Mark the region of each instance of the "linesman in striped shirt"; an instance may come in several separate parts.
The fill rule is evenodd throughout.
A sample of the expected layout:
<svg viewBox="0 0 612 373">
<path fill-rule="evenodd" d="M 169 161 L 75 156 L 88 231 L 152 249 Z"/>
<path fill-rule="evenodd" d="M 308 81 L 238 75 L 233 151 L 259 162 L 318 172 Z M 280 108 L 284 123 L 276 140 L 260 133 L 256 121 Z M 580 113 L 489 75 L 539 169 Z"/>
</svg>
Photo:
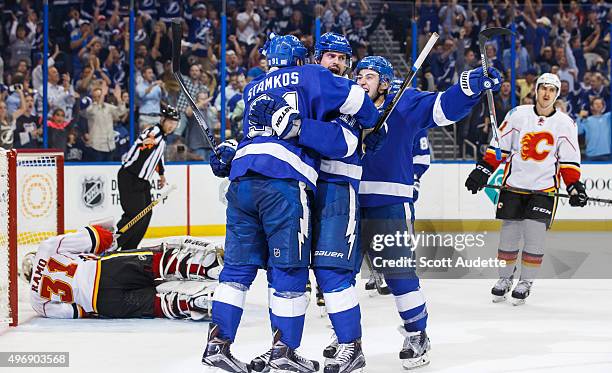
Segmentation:
<svg viewBox="0 0 612 373">
<path fill-rule="evenodd" d="M 151 203 L 151 186 L 150 182 L 155 171 L 159 174 L 162 188 L 166 182 L 164 174 L 164 153 L 166 145 L 166 136 L 174 131 L 178 124 L 179 116 L 178 112 L 174 107 L 168 106 L 161 110 L 161 120 L 159 124 L 145 129 L 134 143 L 127 154 L 121 168 L 118 173 L 118 183 L 120 202 L 124 213 L 116 226 L 122 227 L 147 206 Z M 129 249 L 137 248 L 147 229 L 152 215 L 152 211 L 117 239 L 119 247 Z"/>
</svg>

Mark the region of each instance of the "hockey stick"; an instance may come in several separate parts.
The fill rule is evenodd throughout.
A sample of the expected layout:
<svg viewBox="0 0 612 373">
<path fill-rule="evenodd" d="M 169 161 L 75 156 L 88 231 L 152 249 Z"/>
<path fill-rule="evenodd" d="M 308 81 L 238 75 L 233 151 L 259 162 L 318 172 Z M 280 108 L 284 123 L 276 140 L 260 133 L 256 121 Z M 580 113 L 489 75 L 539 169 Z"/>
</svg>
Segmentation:
<svg viewBox="0 0 612 373">
<path fill-rule="evenodd" d="M 495 27 L 484 30 L 480 32 L 478 40 L 479 47 L 481 56 L 481 60 L 484 76 L 489 78 L 488 68 L 490 65 L 486 53 L 485 45 L 488 40 L 495 36 L 508 35 L 512 35 L 512 31 L 504 28 Z M 495 148 L 496 158 L 498 161 L 502 160 L 502 155 L 501 153 L 499 132 L 493 96 L 491 89 L 486 90 L 487 101 L 489 109 L 489 116 L 495 139 L 497 143 L 497 147 Z"/>
<path fill-rule="evenodd" d="M 172 66 L 173 74 L 192 109 L 194 117 L 202 130 L 208 143 L 216 157 L 220 159 L 219 155 L 216 148 L 216 143 L 214 137 L 211 132 L 210 128 L 207 124 L 204 116 L 196 104 L 193 98 L 190 94 L 182 77 L 180 70 L 180 61 L 182 34 L 182 26 L 179 19 L 172 19 Z"/>
<path fill-rule="evenodd" d="M 123 234 L 133 226 L 139 221 L 147 214 L 158 204 L 167 197 L 170 193 L 176 189 L 176 185 L 172 185 L 164 191 L 160 196 L 160 197 L 153 201 L 127 223 L 116 232 L 119 234 Z"/>
<path fill-rule="evenodd" d="M 512 192 L 526 193 L 545 196 L 554 197 L 567 198 L 571 198 L 571 196 L 567 194 L 560 193 L 554 192 L 547 192 L 536 190 L 532 190 L 507 186 L 494 185 L 488 184 L 487 183 L 486 188 L 489 188 L 501 190 L 506 190 Z M 612 204 L 612 199 L 602 199 L 598 198 L 588 197 L 587 201 L 599 202 L 603 203 Z"/>
<path fill-rule="evenodd" d="M 402 84 L 398 92 L 390 104 L 385 109 L 383 113 L 379 118 L 373 130 L 375 132 L 379 130 L 384 124 L 399 101 L 407 87 L 411 85 L 412 81 L 418 72 L 422 64 L 439 38 L 438 34 L 434 32 L 417 58 L 408 74 L 408 76 Z"/>
</svg>

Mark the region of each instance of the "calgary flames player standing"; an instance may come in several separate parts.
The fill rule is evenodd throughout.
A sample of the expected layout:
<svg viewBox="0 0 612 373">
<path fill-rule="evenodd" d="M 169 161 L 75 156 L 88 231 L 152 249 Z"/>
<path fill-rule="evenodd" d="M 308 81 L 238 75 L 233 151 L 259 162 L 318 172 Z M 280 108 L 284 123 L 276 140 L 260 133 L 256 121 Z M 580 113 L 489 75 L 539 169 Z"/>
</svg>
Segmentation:
<svg viewBox="0 0 612 373">
<path fill-rule="evenodd" d="M 554 104 L 559 95 L 561 84 L 557 75 L 547 73 L 540 76 L 536 83 L 536 105 L 519 105 L 509 112 L 500 127 L 500 144 L 493 140 L 486 154 L 466 180 L 465 186 L 474 194 L 483 188 L 497 167 L 505 160 L 503 186 L 548 192 L 559 190 L 562 177 L 570 197 L 570 205 L 584 207 L 588 199 L 584 185 L 580 180 L 580 151 L 578 143 L 577 126 L 569 116 L 555 109 Z M 523 304 L 530 292 L 531 286 L 543 259 L 546 232 L 550 227 L 554 217 L 557 201 L 556 197 L 502 190 L 497 203 L 496 218 L 503 220 L 497 258 L 505 260 L 507 265 L 499 270 L 500 278 L 492 289 L 494 303 L 504 301 L 513 284 L 520 241 L 524 241 L 520 279 L 511 294 L 515 305 Z M 502 153 L 502 161 L 496 160 L 495 151 L 499 147 Z"/>
</svg>

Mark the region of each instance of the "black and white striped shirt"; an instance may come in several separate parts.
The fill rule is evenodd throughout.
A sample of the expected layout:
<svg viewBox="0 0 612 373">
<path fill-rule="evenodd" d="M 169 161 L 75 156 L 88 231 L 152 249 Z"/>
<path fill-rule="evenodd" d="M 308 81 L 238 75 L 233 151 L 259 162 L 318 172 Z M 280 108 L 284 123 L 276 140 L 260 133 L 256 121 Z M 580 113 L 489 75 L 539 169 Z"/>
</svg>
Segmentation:
<svg viewBox="0 0 612 373">
<path fill-rule="evenodd" d="M 160 125 L 158 125 L 145 129 L 139 136 L 126 155 L 122 167 L 142 179 L 150 181 L 154 172 L 157 171 L 160 175 L 164 175 L 164 161 L 163 157 L 166 145 L 166 137 Z M 154 144 L 145 145 L 144 142 L 148 138 L 154 138 Z"/>
</svg>

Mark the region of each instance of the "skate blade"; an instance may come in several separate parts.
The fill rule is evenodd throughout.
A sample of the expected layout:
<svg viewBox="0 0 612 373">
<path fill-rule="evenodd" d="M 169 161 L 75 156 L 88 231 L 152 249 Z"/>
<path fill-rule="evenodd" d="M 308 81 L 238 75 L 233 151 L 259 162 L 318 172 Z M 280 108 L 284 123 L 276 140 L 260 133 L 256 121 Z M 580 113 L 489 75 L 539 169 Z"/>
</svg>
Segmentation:
<svg viewBox="0 0 612 373">
<path fill-rule="evenodd" d="M 327 311 L 325 306 L 319 306 L 320 317 L 323 318 L 327 316 Z"/>
<path fill-rule="evenodd" d="M 428 352 L 417 358 L 411 359 L 406 359 L 402 360 L 402 365 L 405 370 L 412 370 L 429 364 L 430 362 Z"/>
<path fill-rule="evenodd" d="M 369 297 L 376 297 L 380 295 L 376 289 L 374 289 L 366 291 L 368 292 Z"/>
<path fill-rule="evenodd" d="M 499 296 L 493 295 L 492 302 L 495 303 L 499 303 L 503 302 L 507 300 L 507 295 Z"/>
<path fill-rule="evenodd" d="M 513 306 L 517 306 L 524 305 L 526 303 L 526 299 L 520 299 L 514 298 L 512 302 Z"/>
</svg>

